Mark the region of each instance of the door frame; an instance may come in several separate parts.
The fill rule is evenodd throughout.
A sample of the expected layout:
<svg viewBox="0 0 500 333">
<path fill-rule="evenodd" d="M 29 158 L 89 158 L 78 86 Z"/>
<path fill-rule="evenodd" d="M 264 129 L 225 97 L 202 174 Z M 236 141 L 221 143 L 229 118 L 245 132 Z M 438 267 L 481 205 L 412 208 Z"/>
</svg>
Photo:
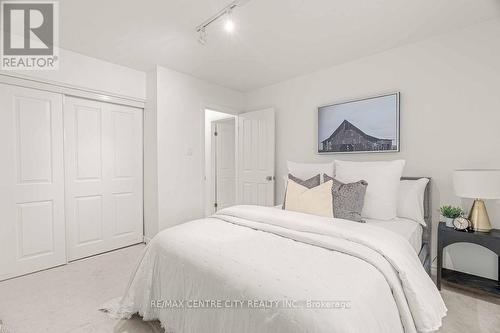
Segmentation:
<svg viewBox="0 0 500 333">
<path fill-rule="evenodd" d="M 211 149 L 208 157 L 206 149 L 207 148 L 206 135 L 206 111 L 214 111 L 227 114 L 228 116 L 232 116 L 235 120 L 235 166 L 237 172 L 238 169 L 238 141 L 238 111 L 232 108 L 209 103 L 202 103 L 200 109 L 200 123 L 202 131 L 201 140 L 201 145 L 203 153 L 202 160 L 203 165 L 201 177 L 203 190 L 203 195 L 202 199 L 203 205 L 203 211 L 205 216 L 210 216 L 208 206 L 210 203 L 211 197 L 207 194 L 210 190 L 210 185 L 208 183 L 207 172 L 208 174 L 207 165 L 208 160 L 212 165 L 211 157 Z M 236 172 L 236 185 L 238 184 L 239 174 Z M 213 171 L 211 166 L 209 171 Z M 236 193 L 237 198 L 238 200 L 238 194 Z"/>
<path fill-rule="evenodd" d="M 142 241 L 146 243 L 145 230 L 145 220 L 144 213 L 145 209 L 144 200 L 144 164 L 145 160 L 144 151 L 145 139 L 144 135 L 145 117 L 147 111 L 145 107 L 145 100 L 140 98 L 110 93 L 110 92 L 95 90 L 55 81 L 47 80 L 14 73 L 0 73 L 0 83 L 9 86 L 57 94 L 61 96 L 62 102 L 62 120 L 64 123 L 64 110 L 66 103 L 66 97 L 73 97 L 100 102 L 131 107 L 138 109 L 142 112 L 142 134 L 141 138 L 142 154 L 142 207 L 143 211 L 142 222 Z M 65 261 L 59 265 L 64 265 L 68 263 L 67 248 L 66 205 L 64 201 L 64 216 L 65 228 L 64 232 L 65 238 Z M 57 266 L 40 269 L 30 272 L 8 277 L 0 280 L 7 280 L 52 268 Z M 65 140 L 64 125 L 62 129 L 63 145 Z"/>
<path fill-rule="evenodd" d="M 145 214 L 144 195 L 145 191 L 144 184 L 145 156 L 144 156 L 146 113 L 147 112 L 145 99 L 111 93 L 106 91 L 96 90 L 78 86 L 56 81 L 37 78 L 27 75 L 15 73 L 0 73 L 0 83 L 7 85 L 61 94 L 64 108 L 66 97 L 73 97 L 108 103 L 132 107 L 137 108 L 142 110 L 142 137 L 143 149 L 142 154 L 143 182 L 143 239 L 146 244 L 149 240 L 145 235 L 146 226 L 145 225 Z M 64 117 L 64 109 L 63 111 L 63 119 Z"/>
<path fill-rule="evenodd" d="M 211 150 L 210 155 L 211 163 L 210 182 L 206 185 L 210 187 L 209 193 L 211 193 L 209 200 L 219 204 L 220 202 L 218 199 L 218 173 L 217 154 L 218 142 L 215 135 L 211 135 Z M 237 161 L 238 157 L 237 152 L 237 144 L 238 140 L 237 135 L 238 117 L 234 116 L 216 120 L 212 120 L 210 124 L 211 134 L 216 130 L 216 126 L 221 123 L 231 121 L 233 122 L 234 129 L 233 133 L 234 137 L 234 181 L 235 179 L 234 188 L 234 192 L 236 196 L 235 203 L 237 203 L 238 178 Z"/>
<path fill-rule="evenodd" d="M 122 105 L 145 109 L 146 100 L 128 96 L 120 95 L 104 91 L 90 89 L 50 80 L 41 79 L 15 73 L 0 73 L 0 83 L 27 88 L 51 92 L 60 94 L 64 96 L 75 97 Z"/>
</svg>

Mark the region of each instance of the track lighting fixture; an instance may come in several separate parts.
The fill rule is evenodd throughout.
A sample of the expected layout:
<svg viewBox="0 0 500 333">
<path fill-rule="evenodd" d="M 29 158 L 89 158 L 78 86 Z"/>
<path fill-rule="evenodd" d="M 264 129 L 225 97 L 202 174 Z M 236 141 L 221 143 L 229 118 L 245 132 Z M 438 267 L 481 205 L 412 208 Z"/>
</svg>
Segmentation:
<svg viewBox="0 0 500 333">
<path fill-rule="evenodd" d="M 205 45 L 207 41 L 207 28 L 208 26 L 222 17 L 225 17 L 224 28 L 227 33 L 233 33 L 235 29 L 235 24 L 232 18 L 232 12 L 235 8 L 244 5 L 251 0 L 237 0 L 232 2 L 223 8 L 215 14 L 201 24 L 196 27 L 196 31 L 197 31 L 199 35 L 198 40 L 201 44 Z"/>
</svg>

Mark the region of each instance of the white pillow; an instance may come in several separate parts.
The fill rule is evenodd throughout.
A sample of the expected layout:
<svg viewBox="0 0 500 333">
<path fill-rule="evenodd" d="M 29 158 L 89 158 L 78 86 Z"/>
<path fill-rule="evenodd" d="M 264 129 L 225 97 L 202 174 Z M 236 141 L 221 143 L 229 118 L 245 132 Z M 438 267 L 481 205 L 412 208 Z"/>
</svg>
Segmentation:
<svg viewBox="0 0 500 333">
<path fill-rule="evenodd" d="M 429 180 L 428 178 L 421 178 L 417 180 L 400 180 L 398 199 L 397 212 L 397 217 L 407 218 L 415 221 L 425 226 L 426 226 L 424 218 L 424 200 L 425 190 Z"/>
<path fill-rule="evenodd" d="M 287 210 L 327 217 L 333 217 L 333 210 L 332 189 L 333 181 L 331 180 L 320 185 L 310 189 L 297 183 L 290 179 L 289 178 L 286 193 L 285 204 L 284 209 Z"/>
<path fill-rule="evenodd" d="M 287 161 L 288 173 L 289 173 L 301 179 L 308 179 L 315 176 L 320 173 L 321 177 L 321 182 L 324 182 L 323 177 L 323 173 L 333 177 L 334 173 L 334 162 L 324 163 L 302 163 L 290 161 Z"/>
<path fill-rule="evenodd" d="M 405 162 L 404 160 L 369 162 L 358 162 L 338 161 L 335 161 L 336 180 L 346 183 L 350 183 L 365 179 L 368 183 L 362 214 L 363 217 L 368 218 L 384 220 L 389 220 L 397 217 L 397 204 L 399 185 Z"/>
</svg>

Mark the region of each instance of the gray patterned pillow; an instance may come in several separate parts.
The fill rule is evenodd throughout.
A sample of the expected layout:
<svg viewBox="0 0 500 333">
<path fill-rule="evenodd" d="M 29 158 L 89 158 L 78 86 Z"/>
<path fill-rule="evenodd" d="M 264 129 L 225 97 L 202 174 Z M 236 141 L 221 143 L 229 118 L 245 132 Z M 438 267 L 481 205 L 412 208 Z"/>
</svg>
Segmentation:
<svg viewBox="0 0 500 333">
<path fill-rule="evenodd" d="M 298 184 L 310 189 L 314 187 L 319 186 L 321 181 L 321 177 L 320 174 L 310 178 L 311 179 L 303 180 L 301 179 L 296 177 L 289 173 L 288 175 L 288 179 L 292 180 Z M 285 193 L 284 200 L 283 202 L 282 209 L 285 209 L 286 195 L 286 190 Z"/>
<path fill-rule="evenodd" d="M 332 192 L 333 202 L 333 214 L 335 218 L 340 218 L 364 223 L 361 217 L 361 212 L 363 208 L 366 191 L 368 184 L 364 179 L 354 183 L 349 183 L 345 184 L 325 174 L 323 176 L 325 181 L 333 180 Z"/>
</svg>

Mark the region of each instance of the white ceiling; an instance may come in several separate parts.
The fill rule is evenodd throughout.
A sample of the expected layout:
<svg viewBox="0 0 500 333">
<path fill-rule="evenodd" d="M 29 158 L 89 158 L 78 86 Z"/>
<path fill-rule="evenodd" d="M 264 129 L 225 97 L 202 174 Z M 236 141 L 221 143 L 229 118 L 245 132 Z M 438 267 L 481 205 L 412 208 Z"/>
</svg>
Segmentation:
<svg viewBox="0 0 500 333">
<path fill-rule="evenodd" d="M 195 27 L 227 4 L 231 0 L 61 0 L 60 5 L 60 47 L 143 71 L 151 70 L 156 63 L 220 85 L 243 91 L 247 91 L 405 44 L 500 16 L 500 0 L 252 0 L 232 13 L 238 30 L 231 36 L 224 32 L 220 23 L 208 28 L 208 43 L 204 46 L 198 43 Z"/>
</svg>

